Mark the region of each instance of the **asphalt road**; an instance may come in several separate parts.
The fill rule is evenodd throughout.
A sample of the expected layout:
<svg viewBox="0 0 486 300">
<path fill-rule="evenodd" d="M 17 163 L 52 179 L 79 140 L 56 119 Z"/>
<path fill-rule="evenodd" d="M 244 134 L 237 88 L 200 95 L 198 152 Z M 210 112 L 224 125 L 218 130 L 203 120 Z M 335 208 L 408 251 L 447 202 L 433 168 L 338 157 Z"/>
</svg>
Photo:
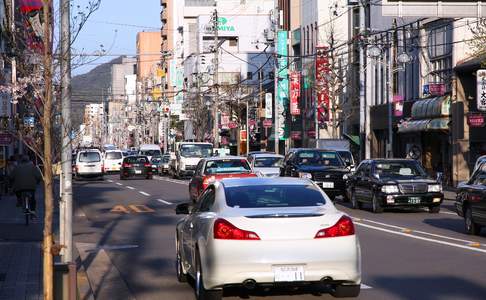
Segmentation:
<svg viewBox="0 0 486 300">
<path fill-rule="evenodd" d="M 75 242 L 96 299 L 194 299 L 191 284 L 178 283 L 175 276 L 175 257 L 174 236 L 175 224 L 179 218 L 173 211 L 176 204 L 188 201 L 187 181 L 158 178 L 151 180 L 136 180 L 120 181 L 118 176 L 107 176 L 104 181 L 87 181 L 77 182 L 74 187 L 75 203 Z M 424 210 L 406 211 L 390 211 L 377 215 L 367 210 L 352 210 L 346 204 L 337 206 L 354 217 L 362 249 L 363 288 L 359 299 L 486 299 L 486 229 L 479 238 L 464 234 L 463 220 L 452 212 L 452 202 L 445 201 L 440 214 L 430 214 Z M 259 291 L 249 295 L 240 290 L 225 291 L 225 299 L 316 299 L 319 294 L 314 290 L 281 290 Z M 319 299 L 335 299 L 330 295 L 323 293 Z"/>
</svg>

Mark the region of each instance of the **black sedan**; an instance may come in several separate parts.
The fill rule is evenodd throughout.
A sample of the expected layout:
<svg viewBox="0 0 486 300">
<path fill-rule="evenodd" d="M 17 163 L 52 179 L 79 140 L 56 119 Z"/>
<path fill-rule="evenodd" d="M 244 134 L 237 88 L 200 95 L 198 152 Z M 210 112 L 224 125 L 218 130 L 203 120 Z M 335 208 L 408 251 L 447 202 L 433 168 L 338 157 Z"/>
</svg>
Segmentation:
<svg viewBox="0 0 486 300">
<path fill-rule="evenodd" d="M 475 171 L 468 182 L 465 182 L 458 185 L 457 195 L 455 205 L 458 215 L 464 217 L 465 223 L 465 229 L 468 234 L 479 235 L 482 227 L 486 227 L 486 164 L 484 164 Z"/>
<path fill-rule="evenodd" d="M 346 181 L 350 172 L 345 163 L 336 151 L 317 149 L 295 149 L 288 153 L 281 168 L 281 176 L 298 177 L 310 179 L 317 183 L 331 199 L 337 196 L 345 196 Z"/>
<path fill-rule="evenodd" d="M 129 156 L 124 158 L 120 171 L 120 179 L 122 180 L 135 177 L 143 177 L 147 179 L 152 179 L 153 174 L 152 165 L 149 160 L 146 156 Z"/>
<path fill-rule="evenodd" d="M 348 194 L 353 208 L 361 208 L 363 203 L 371 203 L 373 213 L 381 213 L 385 207 L 427 207 L 431 213 L 438 213 L 444 197 L 441 183 L 428 177 L 425 171 L 417 161 L 409 159 L 376 159 L 374 160 L 366 160 L 361 163 L 354 174 L 350 176 L 347 185 Z"/>
</svg>

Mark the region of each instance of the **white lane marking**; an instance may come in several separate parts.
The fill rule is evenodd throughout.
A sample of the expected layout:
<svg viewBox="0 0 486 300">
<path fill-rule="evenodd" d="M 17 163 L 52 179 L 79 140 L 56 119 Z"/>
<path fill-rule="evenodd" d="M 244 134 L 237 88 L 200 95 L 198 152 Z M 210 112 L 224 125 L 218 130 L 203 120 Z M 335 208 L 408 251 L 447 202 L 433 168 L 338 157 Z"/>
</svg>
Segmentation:
<svg viewBox="0 0 486 300">
<path fill-rule="evenodd" d="M 158 176 L 154 176 L 154 178 L 158 180 L 163 181 L 179 184 L 184 185 L 189 185 L 189 182 L 187 181 L 178 180 L 174 179 L 166 178 Z"/>
<path fill-rule="evenodd" d="M 128 189 L 132 190 L 136 189 L 134 187 L 130 186 L 126 186 Z"/>
<path fill-rule="evenodd" d="M 441 214 L 445 214 L 458 216 L 457 213 L 444 211 L 440 211 Z"/>
<path fill-rule="evenodd" d="M 372 289 L 372 287 L 368 285 L 362 283 L 361 285 L 361 289 Z"/>
<path fill-rule="evenodd" d="M 366 219 L 359 219 L 362 221 L 384 226 L 392 228 L 399 229 L 399 230 L 409 232 L 408 234 L 412 233 L 416 233 L 435 237 L 437 238 L 441 238 L 455 241 L 468 243 L 471 244 L 478 244 L 477 242 L 469 240 L 460 239 L 437 234 L 411 229 L 413 228 L 407 228 L 388 224 L 380 222 L 370 220 Z M 479 245 L 486 246 L 485 244 L 481 244 Z"/>
<path fill-rule="evenodd" d="M 139 191 L 139 193 L 145 196 L 149 196 L 151 195 L 143 191 Z"/>
<path fill-rule="evenodd" d="M 122 186 L 124 185 L 118 182 L 116 184 L 120 186 Z"/>
<path fill-rule="evenodd" d="M 157 199 L 157 201 L 168 205 L 171 205 L 174 204 L 168 201 L 166 201 L 162 199 Z"/>
<path fill-rule="evenodd" d="M 115 181 L 111 180 L 107 180 L 108 182 L 113 183 Z"/>
<path fill-rule="evenodd" d="M 406 237 L 421 240 L 430 242 L 449 246 L 468 250 L 484 253 L 486 253 L 486 249 L 482 249 L 463 245 L 456 244 L 444 241 L 414 235 L 407 233 L 399 232 L 367 224 L 359 223 L 360 222 L 355 222 L 355 224 L 364 227 L 372 229 L 389 233 Z"/>
</svg>

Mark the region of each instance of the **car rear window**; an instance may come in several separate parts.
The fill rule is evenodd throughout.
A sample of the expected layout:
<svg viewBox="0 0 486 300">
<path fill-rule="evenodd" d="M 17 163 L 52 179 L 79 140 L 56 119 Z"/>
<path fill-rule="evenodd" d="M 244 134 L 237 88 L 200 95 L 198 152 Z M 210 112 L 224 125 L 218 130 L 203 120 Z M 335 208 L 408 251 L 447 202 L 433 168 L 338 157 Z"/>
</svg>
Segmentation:
<svg viewBox="0 0 486 300">
<path fill-rule="evenodd" d="M 101 161 L 101 157 L 99 153 L 97 152 L 81 152 L 79 155 L 79 162 L 99 162 Z"/>
<path fill-rule="evenodd" d="M 141 156 L 132 156 L 134 157 L 129 157 L 125 158 L 124 162 L 127 163 L 148 163 L 148 161 L 147 157 Z"/>
<path fill-rule="evenodd" d="M 245 159 L 223 159 L 221 160 L 211 160 L 206 163 L 205 174 L 210 174 L 231 173 L 235 173 L 248 172 L 252 170 L 248 163 Z"/>
<path fill-rule="evenodd" d="M 106 153 L 106 159 L 113 159 L 111 160 L 120 159 L 122 158 L 122 153 L 120 152 L 110 152 Z"/>
<path fill-rule="evenodd" d="M 301 207 L 322 206 L 327 202 L 319 190 L 312 185 L 259 185 L 257 186 L 238 186 L 225 188 L 226 202 L 228 206 L 236 208 L 259 208 L 282 207 Z"/>
</svg>

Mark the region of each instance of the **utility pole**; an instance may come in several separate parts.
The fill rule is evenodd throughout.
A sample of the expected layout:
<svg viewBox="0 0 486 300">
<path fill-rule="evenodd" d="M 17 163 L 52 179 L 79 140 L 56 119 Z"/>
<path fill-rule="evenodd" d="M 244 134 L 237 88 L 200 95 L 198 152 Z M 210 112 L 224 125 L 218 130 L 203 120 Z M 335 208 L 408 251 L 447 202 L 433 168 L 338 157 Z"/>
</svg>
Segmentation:
<svg viewBox="0 0 486 300">
<path fill-rule="evenodd" d="M 367 109 L 365 93 L 365 82 L 366 78 L 365 73 L 365 41 L 364 41 L 366 30 L 366 22 L 365 17 L 366 13 L 365 0 L 360 0 L 359 7 L 359 30 L 360 34 L 359 55 L 359 92 L 360 114 L 360 158 L 361 160 L 365 159 L 370 158 L 370 145 L 368 137 L 369 132 L 365 131 L 368 127 L 366 123 L 370 121 L 366 113 Z"/>
<path fill-rule="evenodd" d="M 392 25 L 392 30 L 390 42 L 390 46 L 388 56 L 388 72 L 387 76 L 388 86 L 388 137 L 387 158 L 393 158 L 393 114 L 392 116 L 393 110 L 392 111 L 393 99 L 394 85 L 393 79 L 395 56 L 395 49 L 396 23 L 396 19 L 394 19 Z"/>
<path fill-rule="evenodd" d="M 73 214 L 72 191 L 72 159 L 71 126 L 71 55 L 70 46 L 71 42 L 70 27 L 70 0 L 60 0 L 61 23 L 60 36 L 61 46 L 61 94 L 62 116 L 62 150 L 61 154 L 62 172 L 61 180 L 62 190 L 60 206 L 60 223 L 64 234 L 62 238 L 61 243 L 64 247 L 62 251 L 62 258 L 64 263 L 72 262 L 73 245 L 72 240 L 72 218 Z"/>
<path fill-rule="evenodd" d="M 278 94 L 277 96 L 279 79 L 278 52 L 278 36 L 280 19 L 279 18 L 280 14 L 278 4 L 278 2 L 276 2 L 274 13 L 275 39 L 275 43 L 274 47 L 275 53 L 275 58 L 274 81 L 274 106 L 273 110 L 275 118 L 274 119 L 274 152 L 279 155 L 279 119 L 280 115 L 278 101 Z"/>
<path fill-rule="evenodd" d="M 218 124 L 217 119 L 219 100 L 219 46 L 218 23 L 218 13 L 216 8 L 213 13 L 213 17 L 214 43 L 214 56 L 213 60 L 214 68 L 213 80 L 214 90 L 213 117 L 213 135 L 214 147 L 218 147 Z"/>
</svg>

